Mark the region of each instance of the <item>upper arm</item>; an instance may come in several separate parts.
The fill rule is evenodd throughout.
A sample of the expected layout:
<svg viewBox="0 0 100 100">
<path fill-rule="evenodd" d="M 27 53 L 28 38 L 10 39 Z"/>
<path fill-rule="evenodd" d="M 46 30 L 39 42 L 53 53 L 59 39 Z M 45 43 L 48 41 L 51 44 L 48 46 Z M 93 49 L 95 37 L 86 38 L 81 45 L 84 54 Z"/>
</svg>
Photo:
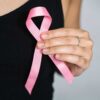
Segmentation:
<svg viewBox="0 0 100 100">
<path fill-rule="evenodd" d="M 64 15 L 64 21 L 65 27 L 70 28 L 79 28 L 80 26 L 80 14 L 81 4 L 81 0 L 62 0 L 63 11 Z"/>
</svg>

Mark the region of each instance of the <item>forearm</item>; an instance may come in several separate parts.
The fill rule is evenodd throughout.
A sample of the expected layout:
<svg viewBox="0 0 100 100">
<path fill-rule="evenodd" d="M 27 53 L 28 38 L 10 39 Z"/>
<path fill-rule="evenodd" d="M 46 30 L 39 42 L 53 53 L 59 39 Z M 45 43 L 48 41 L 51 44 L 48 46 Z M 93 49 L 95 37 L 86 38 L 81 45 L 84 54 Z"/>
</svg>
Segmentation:
<svg viewBox="0 0 100 100">
<path fill-rule="evenodd" d="M 80 28 L 80 16 L 81 4 L 81 0 L 70 0 L 69 2 L 68 9 L 65 11 L 68 11 L 64 13 L 64 27 L 69 28 Z"/>
</svg>

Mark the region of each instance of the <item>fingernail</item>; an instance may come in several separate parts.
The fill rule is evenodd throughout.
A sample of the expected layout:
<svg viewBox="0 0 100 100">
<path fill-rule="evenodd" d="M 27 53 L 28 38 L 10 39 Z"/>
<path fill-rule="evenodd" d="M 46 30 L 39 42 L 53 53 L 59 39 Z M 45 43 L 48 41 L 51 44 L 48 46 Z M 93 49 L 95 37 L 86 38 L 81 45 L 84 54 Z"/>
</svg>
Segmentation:
<svg viewBox="0 0 100 100">
<path fill-rule="evenodd" d="M 47 34 L 43 34 L 40 36 L 44 39 L 47 39 L 48 35 Z"/>
<path fill-rule="evenodd" d="M 43 49 L 43 53 L 46 54 L 48 53 L 48 49 Z"/>
<path fill-rule="evenodd" d="M 55 58 L 59 59 L 61 57 L 57 54 L 56 53 Z"/>
<path fill-rule="evenodd" d="M 44 47 L 44 43 L 42 42 L 38 42 L 37 44 L 38 48 L 43 48 Z"/>
</svg>

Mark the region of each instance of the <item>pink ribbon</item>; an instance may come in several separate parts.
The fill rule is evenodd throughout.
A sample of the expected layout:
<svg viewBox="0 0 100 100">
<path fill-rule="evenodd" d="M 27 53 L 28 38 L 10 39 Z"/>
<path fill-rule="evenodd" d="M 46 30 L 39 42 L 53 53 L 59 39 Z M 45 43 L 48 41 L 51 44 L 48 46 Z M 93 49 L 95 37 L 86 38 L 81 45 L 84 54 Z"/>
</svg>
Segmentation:
<svg viewBox="0 0 100 100">
<path fill-rule="evenodd" d="M 41 32 L 48 31 L 48 30 L 50 27 L 52 20 L 51 16 L 50 15 L 45 7 L 39 7 L 41 6 L 33 8 L 32 8 L 29 13 L 28 17 L 26 21 L 26 25 L 28 29 L 33 36 L 37 41 L 40 41 L 41 40 L 40 35 Z M 37 48 L 35 48 L 33 59 L 32 64 L 29 75 L 26 82 L 25 87 L 29 93 L 30 95 L 32 91 L 32 89 L 33 89 L 37 79 L 39 73 L 42 56 L 41 50 Z M 72 73 L 70 71 L 64 62 L 56 60 L 53 55 L 48 55 L 54 63 L 64 77 L 68 82 L 68 83 L 72 83 L 73 77 Z M 32 20 L 33 17 L 39 17 L 37 16 L 42 16 L 44 17 L 41 25 L 40 30 L 38 28 Z"/>
</svg>

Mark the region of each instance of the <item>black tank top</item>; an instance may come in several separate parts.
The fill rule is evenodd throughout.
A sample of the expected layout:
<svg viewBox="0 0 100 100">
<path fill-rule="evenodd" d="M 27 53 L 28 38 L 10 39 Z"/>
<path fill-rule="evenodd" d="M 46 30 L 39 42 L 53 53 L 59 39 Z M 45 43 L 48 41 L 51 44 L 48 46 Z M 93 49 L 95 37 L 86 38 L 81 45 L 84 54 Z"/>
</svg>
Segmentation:
<svg viewBox="0 0 100 100">
<path fill-rule="evenodd" d="M 0 100 L 52 100 L 53 96 L 53 91 L 54 91 L 52 86 L 53 80 L 54 72 L 57 71 L 56 67 L 49 57 L 47 55 L 43 55 L 42 58 L 41 67 L 40 71 L 35 87 L 32 92 L 32 95 L 29 95 L 27 91 L 24 86 L 30 70 L 32 62 L 33 55 L 34 53 L 34 49 L 36 45 L 36 41 L 27 29 L 25 23 L 26 19 L 30 9 L 33 7 L 39 6 L 43 6 L 46 7 L 52 17 L 53 20 L 50 29 L 55 29 L 63 27 L 64 23 L 63 22 L 63 14 L 62 9 L 61 0 L 30 0 L 22 6 L 11 12 L 5 15 L 1 16 L 0 17 Z M 38 22 L 37 20 L 36 23 L 38 26 L 40 23 L 38 18 Z"/>
</svg>

